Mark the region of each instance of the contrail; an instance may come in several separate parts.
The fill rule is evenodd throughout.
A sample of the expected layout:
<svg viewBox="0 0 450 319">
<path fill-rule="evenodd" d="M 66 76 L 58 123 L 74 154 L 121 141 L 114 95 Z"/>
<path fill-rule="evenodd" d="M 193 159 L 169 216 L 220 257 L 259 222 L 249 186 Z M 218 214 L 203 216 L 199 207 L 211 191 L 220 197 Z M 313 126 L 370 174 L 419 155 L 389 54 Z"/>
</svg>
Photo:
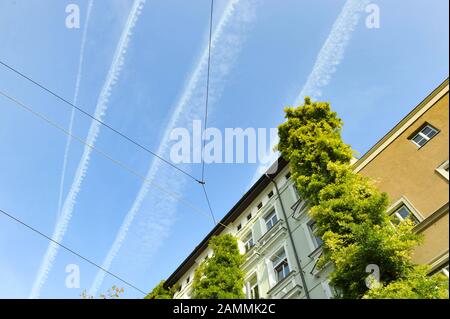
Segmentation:
<svg viewBox="0 0 450 319">
<path fill-rule="evenodd" d="M 84 57 L 84 51 L 87 37 L 87 33 L 91 12 L 93 4 L 93 0 L 90 0 L 88 4 L 81 42 L 79 60 L 77 73 L 76 78 L 75 88 L 73 100 L 73 104 L 77 106 L 81 78 L 82 76 L 82 69 Z M 70 135 L 68 135 L 66 142 L 63 160 L 62 171 L 60 182 L 58 204 L 57 218 L 58 216 L 58 219 L 61 213 L 62 198 L 64 190 L 64 186 L 68 154 L 72 140 Z M 75 108 L 72 108 L 70 117 L 69 126 L 69 132 L 72 133 L 73 126 L 75 113 Z"/>
<path fill-rule="evenodd" d="M 245 2 L 245 10 L 239 9 L 239 14 L 236 13 L 240 0 L 230 0 L 227 5 L 212 35 L 211 50 L 214 54 L 212 55 L 214 82 L 222 83 L 224 78 L 229 71 L 240 49 L 244 30 L 252 20 L 251 2 L 247 0 Z M 187 127 L 189 122 L 195 117 L 199 118 L 204 106 L 203 101 L 204 85 L 203 81 L 206 71 L 208 56 L 208 47 L 206 46 L 194 70 L 191 74 L 183 92 L 172 112 L 172 115 L 167 125 L 158 149 L 157 154 L 165 154 L 168 150 L 170 143 L 170 133 L 176 126 Z M 151 228 L 151 236 L 141 244 L 146 247 L 146 253 L 150 254 L 157 250 L 162 241 L 169 231 L 176 206 L 160 198 L 155 201 L 163 209 L 155 209 L 145 217 L 146 234 Z M 149 188 L 148 183 L 143 183 L 117 234 L 115 239 L 101 267 L 108 270 L 127 236 L 127 232 L 146 198 Z M 181 186 L 185 180 L 171 171 L 166 173 L 163 180 L 172 188 Z M 105 272 L 99 270 L 89 290 L 91 297 L 96 295 L 105 277 Z M 151 180 L 155 177 L 156 173 L 161 174 L 160 160 L 153 160 L 148 170 L 146 178 Z M 220 94 L 217 86 L 212 93 L 216 98 Z M 223 33 L 227 27 L 227 35 Z M 192 100 L 196 99 L 197 103 Z"/>
<path fill-rule="evenodd" d="M 146 0 L 136 0 L 134 1 L 114 54 L 113 60 L 98 98 L 95 113 L 95 117 L 101 120 L 105 115 L 107 108 L 107 104 L 113 88 L 118 79 L 124 63 L 124 58 L 130 39 L 132 30 L 136 23 Z M 62 207 L 61 215 L 58 219 L 51 239 L 61 243 L 72 216 L 74 206 L 84 178 L 87 172 L 92 148 L 85 147 L 81 159 L 79 163 L 70 189 Z M 46 280 L 55 260 L 59 247 L 52 242 L 48 247 L 38 271 L 29 298 L 38 298 L 42 287 Z M 89 130 L 87 138 L 87 144 L 94 145 L 100 131 L 100 124 L 96 121 L 92 121 Z"/>
<path fill-rule="evenodd" d="M 336 72 L 337 67 L 343 60 L 346 48 L 351 38 L 353 32 L 358 23 L 361 13 L 369 2 L 368 0 L 347 0 L 341 12 L 333 25 L 332 29 L 318 55 L 312 70 L 308 77 L 307 81 L 303 87 L 294 104 L 302 103 L 305 96 L 309 96 L 313 98 L 319 98 L 322 94 L 321 88 L 328 85 L 331 79 L 332 74 Z"/>
<path fill-rule="evenodd" d="M 345 50 L 349 43 L 353 32 L 358 23 L 361 13 L 369 2 L 368 0 L 347 0 L 342 9 L 339 15 L 335 21 L 330 32 L 319 53 L 314 64 L 313 68 L 295 101 L 296 105 L 302 103 L 305 96 L 309 96 L 316 99 L 322 95 L 321 89 L 329 84 L 332 76 L 336 71 L 337 67 L 344 58 Z M 278 152 L 273 152 L 274 144 L 270 148 L 269 152 L 266 157 L 256 170 L 252 180 L 252 184 L 274 163 L 278 156 Z"/>
</svg>

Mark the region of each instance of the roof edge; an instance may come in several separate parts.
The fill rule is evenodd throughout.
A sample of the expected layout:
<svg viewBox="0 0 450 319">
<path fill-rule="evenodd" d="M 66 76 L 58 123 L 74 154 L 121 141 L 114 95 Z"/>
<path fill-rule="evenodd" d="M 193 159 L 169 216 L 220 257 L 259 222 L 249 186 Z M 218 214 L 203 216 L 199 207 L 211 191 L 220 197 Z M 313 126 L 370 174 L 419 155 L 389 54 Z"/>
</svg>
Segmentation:
<svg viewBox="0 0 450 319">
<path fill-rule="evenodd" d="M 231 209 L 194 249 L 188 256 L 167 279 L 164 284 L 165 288 L 171 287 L 179 280 L 183 273 L 191 267 L 195 263 L 195 259 L 208 247 L 209 240 L 214 236 L 219 234 L 224 230 L 226 225 L 234 221 L 242 212 L 247 206 L 243 207 L 244 204 L 252 201 L 260 194 L 260 190 L 266 187 L 270 182 L 266 175 L 267 174 L 273 177 L 278 175 L 287 165 L 288 162 L 280 156 L 270 167 L 251 187 L 239 200 Z"/>
<path fill-rule="evenodd" d="M 429 94 L 415 107 L 390 130 L 375 144 L 361 157 L 353 164 L 354 169 L 358 172 L 366 166 L 370 161 L 363 163 L 373 154 L 380 148 L 384 147 L 384 144 L 399 130 L 416 114 L 430 102 L 434 98 L 440 93 L 444 91 L 447 86 L 447 94 L 448 92 L 449 78 L 447 77 L 444 81 Z"/>
</svg>

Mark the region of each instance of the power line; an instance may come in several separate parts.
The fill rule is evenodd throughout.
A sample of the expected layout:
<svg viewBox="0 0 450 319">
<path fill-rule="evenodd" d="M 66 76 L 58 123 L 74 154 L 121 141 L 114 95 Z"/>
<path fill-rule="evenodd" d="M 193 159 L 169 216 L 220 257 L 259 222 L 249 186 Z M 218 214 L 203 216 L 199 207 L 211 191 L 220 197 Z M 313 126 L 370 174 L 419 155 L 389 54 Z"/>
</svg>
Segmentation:
<svg viewBox="0 0 450 319">
<path fill-rule="evenodd" d="M 203 136 L 202 159 L 202 173 L 201 180 L 203 185 L 205 182 L 204 176 L 205 172 L 205 168 L 204 153 L 206 143 L 205 134 L 207 126 L 208 113 L 209 93 L 210 71 L 211 53 L 212 31 L 213 18 L 214 4 L 214 0 L 211 0 L 210 12 L 209 31 L 208 54 L 207 71 L 206 90 L 205 107 L 204 128 L 202 136 Z"/>
<path fill-rule="evenodd" d="M 213 19 L 214 5 L 214 0 L 211 0 L 210 12 L 209 31 L 208 54 L 207 70 L 206 91 L 205 106 L 204 127 L 202 137 L 203 135 L 203 141 L 201 157 L 202 161 L 201 185 L 205 196 L 212 219 L 215 225 L 217 225 L 216 221 L 211 205 L 206 189 L 205 184 L 206 183 L 205 178 L 205 163 L 204 156 L 206 141 L 205 135 L 207 127 L 208 114 L 209 94 L 210 73 L 211 55 L 212 30 Z"/>
<path fill-rule="evenodd" d="M 206 189 L 205 184 L 202 184 L 203 191 L 209 208 L 209 210 L 211 214 L 214 224 L 217 224 L 215 219 L 211 205 L 208 194 L 207 193 Z"/>
<path fill-rule="evenodd" d="M 201 185 L 204 193 L 211 217 L 215 225 L 217 224 L 205 185 L 205 167 L 204 152 L 206 143 L 205 134 L 207 126 L 208 114 L 209 92 L 211 57 L 212 32 L 214 5 L 214 0 L 211 0 L 209 28 L 208 55 L 206 88 L 205 109 L 202 154 L 202 171 L 200 180 L 188 172 L 180 168 L 131 138 L 77 106 L 45 86 L 6 63 L 0 60 L 0 64 L 42 89 L 48 93 L 102 125 L 109 129 L 126 140 L 159 159 L 175 169 L 189 177 Z M 144 182 L 149 183 L 163 192 L 176 199 L 181 202 L 183 202 L 196 212 L 203 212 L 190 202 L 185 200 L 177 194 L 167 190 L 111 156 L 69 132 L 43 115 L 35 111 L 23 103 L 5 93 L 0 90 L 0 94 L 12 101 L 23 108 L 61 131 L 71 137 L 94 150 L 117 165 L 143 180 Z M 230 227 L 220 222 L 218 223 L 226 228 Z"/>
<path fill-rule="evenodd" d="M 166 194 L 189 207 L 194 211 L 203 215 L 210 216 L 195 205 L 189 201 L 183 198 L 178 194 L 169 190 L 168 190 L 144 176 L 132 168 L 128 167 L 127 165 L 116 159 L 107 153 L 88 143 L 84 140 L 77 136 L 69 132 L 61 126 L 40 113 L 35 111 L 30 107 L 21 102 L 13 97 L 7 94 L 0 90 L 0 94 L 32 114 L 37 117 L 74 139 L 90 148 L 118 166 L 129 172 L 134 175 L 140 179 L 145 183 L 147 183 L 158 189 L 162 192 Z"/>
<path fill-rule="evenodd" d="M 150 154 L 156 157 L 165 163 L 187 176 L 200 184 L 201 181 L 185 170 L 182 169 L 149 149 L 140 143 L 129 137 L 123 133 L 114 128 L 110 125 L 102 121 L 89 113 L 80 107 L 77 106 L 45 86 L 34 80 L 30 77 L 21 72 L 15 68 L 4 62 L 0 60 L 0 64 L 25 79 L 37 86 L 58 99 L 77 110 L 98 123 L 104 126 L 110 130 L 141 149 Z"/>
<path fill-rule="evenodd" d="M 107 270 L 96 263 L 85 257 L 79 253 L 57 241 L 53 240 L 52 238 L 33 227 L 18 218 L 0 208 L 0 212 L 4 215 L 29 229 L 50 241 L 56 244 L 69 252 L 101 270 L 117 279 L 132 288 L 138 291 L 144 295 L 148 294 L 134 285 L 115 274 Z"/>
<path fill-rule="evenodd" d="M 168 190 L 144 176 L 140 173 L 124 164 L 107 153 L 88 143 L 79 137 L 69 132 L 64 128 L 51 120 L 40 113 L 35 111 L 31 108 L 13 97 L 0 90 L 0 94 L 25 110 L 52 126 L 79 142 L 85 145 L 115 164 L 139 178 L 145 183 L 147 183 L 158 189 L 169 196 L 189 207 L 193 211 L 209 219 L 211 218 L 215 224 L 216 223 L 211 208 L 207 194 L 205 193 L 211 215 L 205 212 L 196 205 L 185 199 L 178 194 L 169 190 Z M 231 229 L 230 227 L 220 222 L 219 223 L 217 223 L 226 228 Z"/>
</svg>

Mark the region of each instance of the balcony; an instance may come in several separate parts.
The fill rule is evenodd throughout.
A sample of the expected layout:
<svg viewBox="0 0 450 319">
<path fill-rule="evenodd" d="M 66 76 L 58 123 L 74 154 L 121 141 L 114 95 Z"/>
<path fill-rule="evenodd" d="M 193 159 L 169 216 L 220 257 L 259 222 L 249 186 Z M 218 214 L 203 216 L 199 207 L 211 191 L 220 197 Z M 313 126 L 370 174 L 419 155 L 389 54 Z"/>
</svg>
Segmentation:
<svg viewBox="0 0 450 319">
<path fill-rule="evenodd" d="M 259 260 L 259 256 L 260 256 L 258 244 L 254 244 L 250 249 L 245 252 L 244 256 L 245 260 L 243 264 L 242 265 L 242 269 L 243 267 L 244 271 L 252 269 L 254 264 Z"/>
<path fill-rule="evenodd" d="M 287 233 L 287 229 L 284 221 L 280 219 L 274 225 L 271 229 L 270 229 L 246 252 L 244 256 L 245 260 L 242 266 L 244 271 L 250 270 L 266 251 L 275 243 L 284 238 Z"/>
<path fill-rule="evenodd" d="M 268 297 L 271 299 L 289 299 L 300 298 L 302 290 L 302 286 L 297 282 L 297 273 L 294 269 L 284 278 L 280 281 L 267 292 Z"/>
<path fill-rule="evenodd" d="M 262 254 L 266 252 L 272 245 L 274 243 L 278 242 L 278 240 L 282 239 L 287 233 L 287 229 L 284 221 L 280 219 L 273 225 L 273 227 L 268 230 L 258 241 L 259 251 Z"/>
</svg>

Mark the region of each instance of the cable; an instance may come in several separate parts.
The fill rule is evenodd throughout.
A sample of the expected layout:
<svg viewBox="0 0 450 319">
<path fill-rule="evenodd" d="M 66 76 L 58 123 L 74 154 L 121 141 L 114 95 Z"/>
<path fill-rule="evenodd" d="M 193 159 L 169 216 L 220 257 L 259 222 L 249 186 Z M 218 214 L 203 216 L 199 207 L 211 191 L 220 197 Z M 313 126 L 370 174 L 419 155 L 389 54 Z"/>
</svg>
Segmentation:
<svg viewBox="0 0 450 319">
<path fill-rule="evenodd" d="M 178 194 L 174 192 L 168 190 L 158 184 L 147 178 L 138 172 L 124 164 L 121 161 L 117 160 L 110 155 L 103 151 L 89 144 L 85 141 L 77 136 L 67 131 L 67 130 L 38 112 L 35 111 L 28 106 L 0 90 L 0 94 L 32 114 L 64 133 L 70 136 L 74 139 L 90 148 L 98 153 L 115 164 L 134 175 L 140 179 L 144 182 L 149 184 L 178 201 L 185 204 L 187 206 L 193 211 L 209 219 L 211 218 L 216 223 L 213 215 L 211 210 L 211 215 L 205 212 L 194 204 L 187 200 L 183 198 Z M 230 227 L 220 222 L 219 223 L 217 223 L 226 228 L 231 229 Z M 210 210 L 211 208 L 207 194 L 205 193 Z"/>
<path fill-rule="evenodd" d="M 94 146 L 89 144 L 84 140 L 73 134 L 67 131 L 67 130 L 38 112 L 35 111 L 31 108 L 23 103 L 12 97 L 0 90 L 0 94 L 16 104 L 27 111 L 61 131 L 67 135 L 90 148 L 98 153 L 118 166 L 126 170 L 132 174 L 139 178 L 144 182 L 149 184 L 156 188 L 189 207 L 194 211 L 203 215 L 210 216 L 195 205 L 189 201 L 184 199 L 178 194 L 166 189 L 158 184 L 147 178 L 138 172 L 121 162 L 122 161 L 117 160 L 110 155 Z"/>
<path fill-rule="evenodd" d="M 202 160 L 202 174 L 201 178 L 202 184 L 206 183 L 204 177 L 205 169 L 204 152 L 206 143 L 205 134 L 207 126 L 208 113 L 209 93 L 210 71 L 211 53 L 212 31 L 213 16 L 214 4 L 214 0 L 211 0 L 210 13 L 209 36 L 208 52 L 207 75 L 206 90 L 205 109 L 204 128 L 202 136 L 203 136 Z"/>
<path fill-rule="evenodd" d="M 103 271 L 108 274 L 119 280 L 130 287 L 131 287 L 138 291 L 144 295 L 147 295 L 147 293 L 115 274 L 110 272 L 94 262 L 78 253 L 72 249 L 52 239 L 52 238 L 33 227 L 24 222 L 16 217 L 1 209 L 0 208 L 0 212 L 4 215 L 26 227 L 36 233 L 47 239 L 80 258 Z"/>
<path fill-rule="evenodd" d="M 106 123 L 97 118 L 81 108 L 77 106 L 48 88 L 34 80 L 28 76 L 22 73 L 13 67 L 4 62 L 0 60 L 0 64 L 27 80 L 34 84 L 53 96 L 87 116 L 93 120 L 104 126 L 110 130 L 141 149 L 150 154 L 156 157 L 165 163 L 199 183 L 202 182 L 188 172 L 180 168 L 174 164 L 149 149 Z"/>
<path fill-rule="evenodd" d="M 202 186 L 205 196 L 210 212 L 211 216 L 213 220 L 214 224 L 218 224 L 217 223 L 214 216 L 212 208 L 210 202 L 206 189 L 205 184 L 202 184 Z"/>
<path fill-rule="evenodd" d="M 204 127 L 202 137 L 203 135 L 203 142 L 201 155 L 202 163 L 201 181 L 200 183 L 202 187 L 208 206 L 212 219 L 215 225 L 217 224 L 205 186 L 206 183 L 205 178 L 205 163 L 204 156 L 206 141 L 205 135 L 207 127 L 208 114 L 209 94 L 210 71 L 211 57 L 212 28 L 213 18 L 214 4 L 214 0 L 211 0 L 210 12 L 209 31 L 208 54 L 207 70 L 206 91 L 205 106 Z"/>
</svg>

